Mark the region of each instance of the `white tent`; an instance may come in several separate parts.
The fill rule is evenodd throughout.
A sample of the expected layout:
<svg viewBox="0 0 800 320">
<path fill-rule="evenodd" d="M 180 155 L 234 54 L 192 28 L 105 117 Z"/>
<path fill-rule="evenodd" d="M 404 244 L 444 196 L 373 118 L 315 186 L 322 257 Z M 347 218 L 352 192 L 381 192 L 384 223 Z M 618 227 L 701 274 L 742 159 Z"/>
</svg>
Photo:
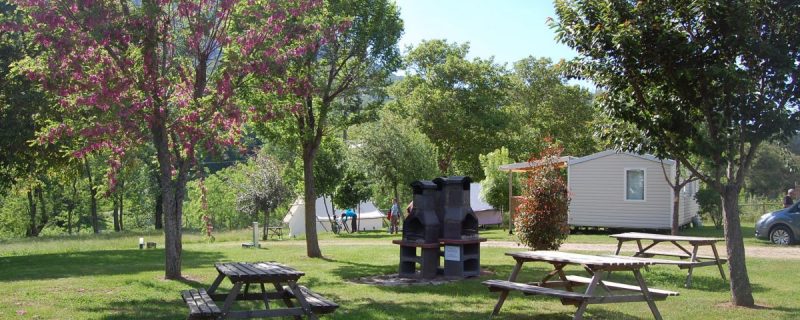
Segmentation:
<svg viewBox="0 0 800 320">
<path fill-rule="evenodd" d="M 480 196 L 481 188 L 480 183 L 470 183 L 470 204 L 472 209 L 479 221 L 479 225 L 485 225 L 502 224 L 502 217 L 501 212 L 482 200 Z"/>
<path fill-rule="evenodd" d="M 385 215 L 378 210 L 372 202 L 362 202 L 358 208 L 353 208 L 359 215 L 359 222 L 358 229 L 362 231 L 375 230 L 379 230 L 383 229 L 383 220 Z M 289 235 L 294 237 L 305 233 L 305 205 L 302 197 L 298 197 L 292 205 L 283 220 L 289 227 Z M 331 202 L 330 197 L 319 197 L 316 201 L 316 213 L 317 221 L 316 226 L 317 232 L 331 232 L 331 222 L 334 212 L 331 211 Z M 336 215 L 340 219 L 345 210 L 344 208 L 336 208 Z M 350 227 L 348 220 L 348 228 Z"/>
</svg>

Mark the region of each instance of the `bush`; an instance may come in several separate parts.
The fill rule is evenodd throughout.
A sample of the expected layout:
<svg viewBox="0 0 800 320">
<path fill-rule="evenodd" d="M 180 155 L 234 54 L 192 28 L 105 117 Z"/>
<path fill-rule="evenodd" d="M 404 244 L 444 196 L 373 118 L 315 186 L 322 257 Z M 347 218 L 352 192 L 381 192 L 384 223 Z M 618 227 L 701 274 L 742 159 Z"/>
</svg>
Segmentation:
<svg viewBox="0 0 800 320">
<path fill-rule="evenodd" d="M 535 250 L 557 250 L 569 234 L 568 218 L 568 208 L 570 200 L 567 187 L 561 165 L 558 161 L 562 148 L 551 145 L 543 150 L 538 156 L 528 161 L 541 163 L 528 172 L 524 185 L 520 204 L 514 222 L 518 237 L 521 243 Z"/>
<path fill-rule="evenodd" d="M 722 210 L 720 194 L 715 190 L 705 187 L 701 187 L 694 196 L 699 206 L 699 212 L 702 217 L 710 219 L 713 223 L 716 229 L 720 229 L 722 225 Z"/>
</svg>

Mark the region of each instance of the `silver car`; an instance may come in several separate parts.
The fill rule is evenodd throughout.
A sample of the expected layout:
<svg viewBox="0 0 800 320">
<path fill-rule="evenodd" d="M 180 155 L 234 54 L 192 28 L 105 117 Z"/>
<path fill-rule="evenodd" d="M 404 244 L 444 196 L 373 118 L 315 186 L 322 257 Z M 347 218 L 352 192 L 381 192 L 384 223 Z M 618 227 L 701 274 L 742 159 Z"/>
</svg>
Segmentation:
<svg viewBox="0 0 800 320">
<path fill-rule="evenodd" d="M 789 245 L 795 243 L 800 235 L 800 202 L 798 202 L 789 207 L 762 215 L 755 224 L 755 234 L 756 238 L 769 240 L 773 243 L 780 245 Z"/>
</svg>

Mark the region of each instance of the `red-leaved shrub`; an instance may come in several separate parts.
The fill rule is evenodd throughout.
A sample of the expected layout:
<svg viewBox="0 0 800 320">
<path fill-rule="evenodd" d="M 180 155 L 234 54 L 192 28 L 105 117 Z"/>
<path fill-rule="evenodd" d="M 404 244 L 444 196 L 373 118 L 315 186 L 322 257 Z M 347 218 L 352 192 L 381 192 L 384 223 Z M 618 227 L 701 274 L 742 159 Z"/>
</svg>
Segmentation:
<svg viewBox="0 0 800 320">
<path fill-rule="evenodd" d="M 540 153 L 529 160 L 534 166 L 527 174 L 524 184 L 520 203 L 514 223 L 518 238 L 521 243 L 535 250 L 557 250 L 569 234 L 569 227 L 567 221 L 569 204 L 570 200 L 563 170 L 566 164 L 559 159 L 563 148 L 551 144 Z"/>
</svg>

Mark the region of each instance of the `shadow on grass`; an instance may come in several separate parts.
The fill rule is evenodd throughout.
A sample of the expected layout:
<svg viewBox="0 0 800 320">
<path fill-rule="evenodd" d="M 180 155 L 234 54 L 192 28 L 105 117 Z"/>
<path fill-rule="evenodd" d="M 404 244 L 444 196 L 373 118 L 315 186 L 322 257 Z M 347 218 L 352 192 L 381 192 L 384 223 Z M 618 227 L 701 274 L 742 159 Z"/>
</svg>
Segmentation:
<svg viewBox="0 0 800 320">
<path fill-rule="evenodd" d="M 496 300 L 496 295 L 488 296 L 481 300 L 481 306 L 476 306 L 474 297 L 465 296 L 462 292 L 458 297 L 465 297 L 459 301 L 445 304 L 423 301 L 396 303 L 376 303 L 371 299 L 359 299 L 353 301 L 348 305 L 337 311 L 332 318 L 357 319 L 373 319 L 377 318 L 406 319 L 486 319 L 490 314 Z M 572 319 L 574 315 L 574 310 L 566 311 L 546 311 L 536 309 L 540 302 L 552 303 L 553 299 L 545 297 L 524 297 L 520 295 L 513 295 L 506 301 L 524 299 L 527 307 L 522 310 L 518 308 L 502 308 L 496 319 Z M 619 319 L 623 320 L 640 319 L 639 317 L 618 312 L 599 309 L 594 309 L 590 306 L 584 315 L 594 319 Z"/>
<path fill-rule="evenodd" d="M 0 282 L 9 281 L 34 280 L 100 275 L 115 275 L 164 270 L 164 264 L 165 258 L 163 250 L 144 250 L 132 249 L 130 250 L 106 250 L 64 253 L 41 254 L 9 257 L 0 257 L 0 269 L 12 271 L 0 273 Z M 183 250 L 182 261 L 182 267 L 187 269 L 207 266 L 213 268 L 214 263 L 224 257 L 218 253 L 200 252 Z"/>
<path fill-rule="evenodd" d="M 188 314 L 188 310 L 183 302 L 178 298 L 173 300 L 150 299 L 126 301 L 115 301 L 100 307 L 91 307 L 86 310 L 95 314 L 104 314 L 99 319 L 115 320 L 130 319 L 185 319 Z"/>
</svg>

